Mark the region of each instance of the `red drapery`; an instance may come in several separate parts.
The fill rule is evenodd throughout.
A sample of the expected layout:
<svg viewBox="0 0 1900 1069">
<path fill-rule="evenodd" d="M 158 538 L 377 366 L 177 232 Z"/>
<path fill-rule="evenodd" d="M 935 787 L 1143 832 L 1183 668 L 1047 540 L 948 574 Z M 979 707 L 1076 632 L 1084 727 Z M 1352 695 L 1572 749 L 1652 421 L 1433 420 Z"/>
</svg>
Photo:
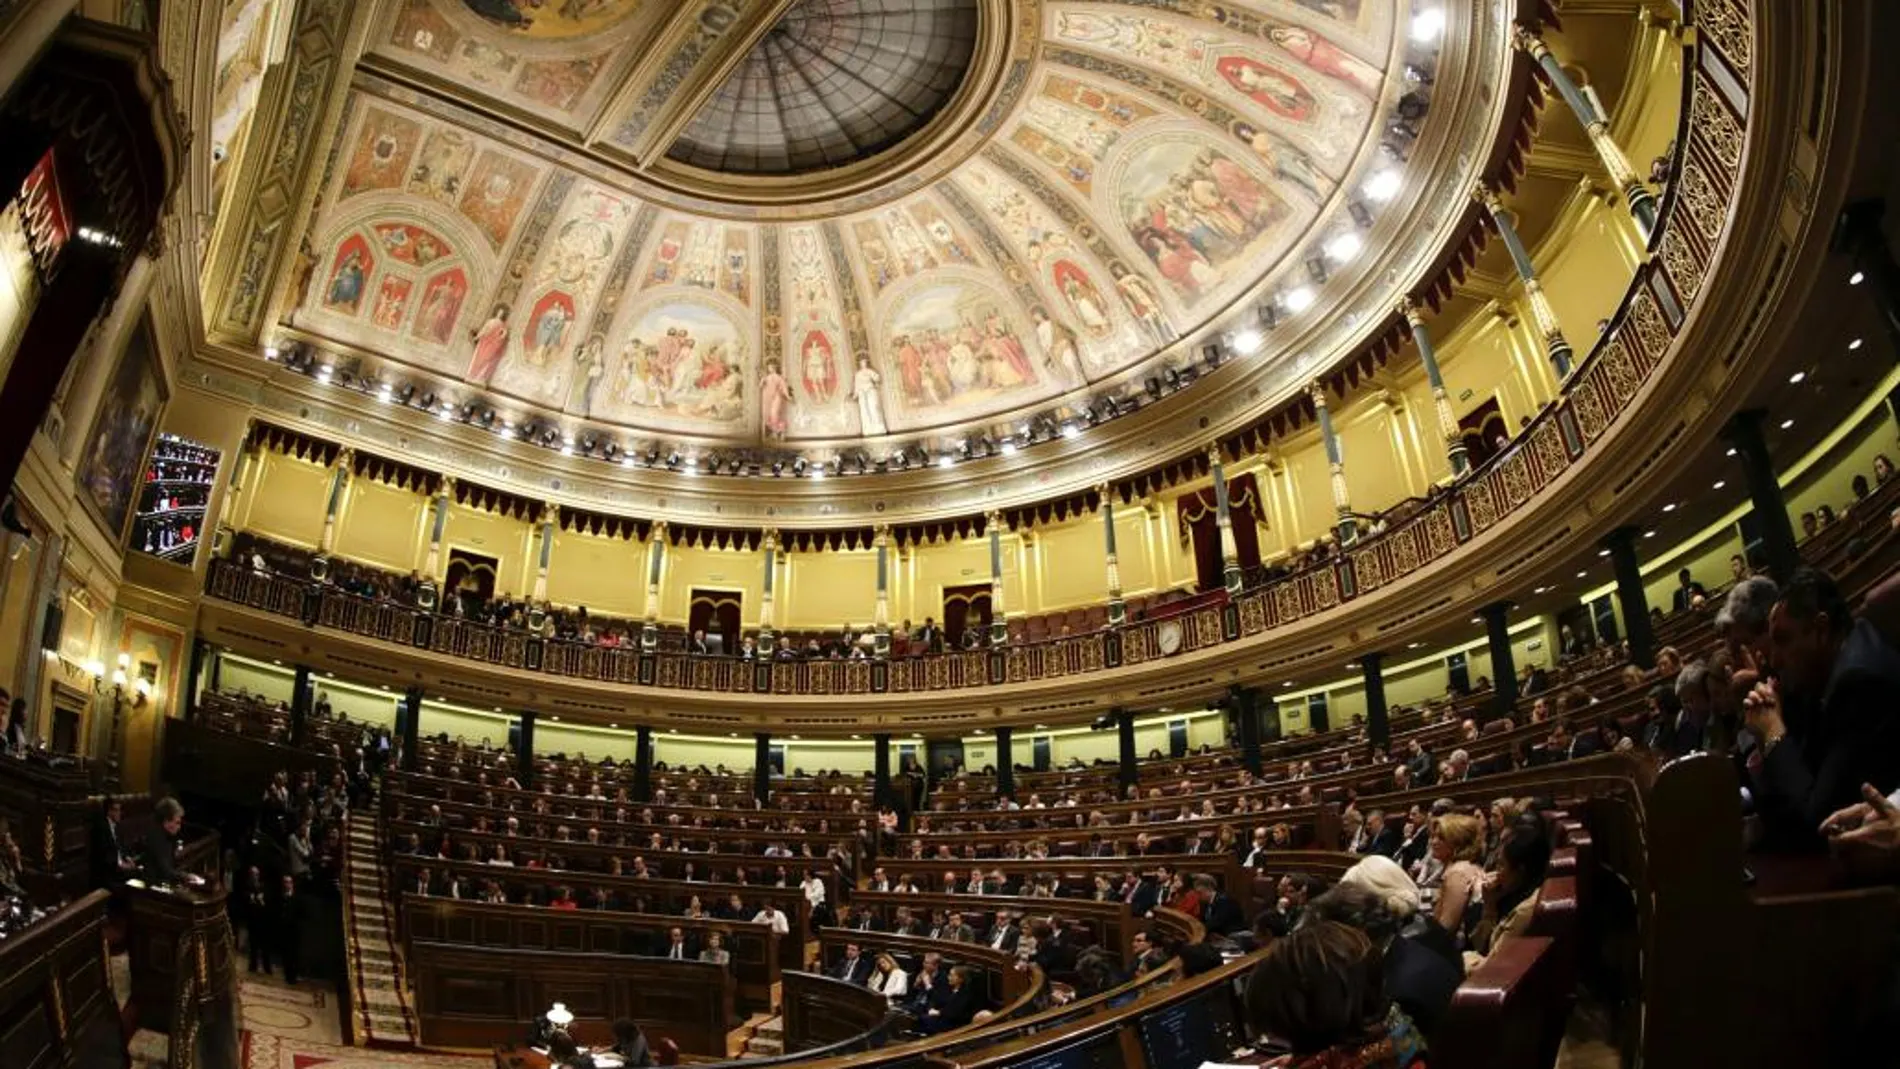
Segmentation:
<svg viewBox="0 0 1900 1069">
<path fill-rule="evenodd" d="M 1217 522 L 1217 507 L 1213 487 L 1181 496 L 1178 502 L 1178 531 L 1183 543 L 1193 547 L 1199 590 L 1206 591 L 1220 589 L 1224 582 L 1222 553 Z M 1260 560 L 1257 525 L 1263 512 L 1254 475 L 1249 473 L 1228 479 L 1229 510 L 1240 564 L 1243 569 L 1258 567 Z"/>
</svg>

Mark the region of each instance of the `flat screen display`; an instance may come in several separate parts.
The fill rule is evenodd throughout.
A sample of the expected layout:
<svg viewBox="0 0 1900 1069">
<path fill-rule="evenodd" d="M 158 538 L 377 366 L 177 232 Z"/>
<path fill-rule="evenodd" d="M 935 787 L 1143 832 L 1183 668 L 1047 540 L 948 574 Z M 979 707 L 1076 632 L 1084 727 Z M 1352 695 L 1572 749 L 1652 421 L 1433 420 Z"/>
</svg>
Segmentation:
<svg viewBox="0 0 1900 1069">
<path fill-rule="evenodd" d="M 1196 1069 L 1205 1062 L 1222 1058 L 1240 1044 L 1231 993 L 1225 984 L 1215 986 L 1196 997 L 1154 1011 L 1140 1018 L 1137 1028 L 1149 1069 Z"/>
<path fill-rule="evenodd" d="M 1009 1069 L 1124 1069 L 1117 1033 L 1110 1031 L 1052 1051 L 1029 1055 L 1009 1063 Z"/>
</svg>

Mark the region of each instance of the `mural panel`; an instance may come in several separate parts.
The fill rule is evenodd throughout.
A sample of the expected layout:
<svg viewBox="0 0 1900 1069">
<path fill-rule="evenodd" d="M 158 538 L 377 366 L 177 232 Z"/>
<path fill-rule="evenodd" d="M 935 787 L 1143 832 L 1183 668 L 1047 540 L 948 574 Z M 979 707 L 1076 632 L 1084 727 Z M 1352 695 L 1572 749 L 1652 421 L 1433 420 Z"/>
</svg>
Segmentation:
<svg viewBox="0 0 1900 1069">
<path fill-rule="evenodd" d="M 130 335 L 91 426 L 86 452 L 81 457 L 75 477 L 82 501 L 89 507 L 116 544 L 124 539 L 140 477 L 164 399 L 158 354 L 149 317 L 142 316 Z"/>
</svg>

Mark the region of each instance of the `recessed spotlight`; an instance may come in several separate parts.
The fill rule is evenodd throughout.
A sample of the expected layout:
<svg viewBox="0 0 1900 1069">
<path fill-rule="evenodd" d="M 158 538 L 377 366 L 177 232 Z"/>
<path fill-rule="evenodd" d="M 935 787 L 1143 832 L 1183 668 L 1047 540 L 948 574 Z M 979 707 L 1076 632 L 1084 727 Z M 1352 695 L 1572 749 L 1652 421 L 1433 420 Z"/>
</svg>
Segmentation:
<svg viewBox="0 0 1900 1069">
<path fill-rule="evenodd" d="M 1665 504 L 1660 511 L 1666 513 L 1672 512 L 1677 507 L 1675 502 L 1671 502 Z"/>
<path fill-rule="evenodd" d="M 1538 586 L 1533 589 L 1532 594 L 1535 595 L 1540 595 L 1546 593 L 1550 589 L 1546 586 Z"/>
<path fill-rule="evenodd" d="M 1806 377 L 1806 373 L 1802 371 L 1798 371 L 1790 376 L 1789 381 L 1790 385 L 1797 385 L 1804 381 Z"/>
<path fill-rule="evenodd" d="M 1233 350 L 1242 355 L 1251 355 L 1258 352 L 1264 340 L 1263 335 L 1257 330 L 1248 329 L 1241 331 L 1234 335 L 1232 342 Z"/>
<path fill-rule="evenodd" d="M 1012 439 L 1005 439 L 1002 443 L 1000 448 L 1003 456 L 1013 456 L 1017 451 L 1017 445 Z"/>
<path fill-rule="evenodd" d="M 1712 487 L 1713 490 L 1719 491 L 1725 488 L 1725 480 L 1717 480 Z"/>
<path fill-rule="evenodd" d="M 1649 529 L 1644 532 L 1643 537 L 1646 539 L 1655 537 L 1656 533 L 1655 529 Z"/>
<path fill-rule="evenodd" d="M 1067 439 L 1074 439 L 1080 436 L 1081 430 L 1080 426 L 1072 422 L 1068 422 L 1063 425 L 1061 429 L 1061 436 Z"/>
<path fill-rule="evenodd" d="M 1423 643 L 1422 641 L 1415 641 L 1407 644 L 1407 649 L 1416 649 L 1422 647 Z"/>
<path fill-rule="evenodd" d="M 393 391 L 390 384 L 384 383 L 379 386 L 377 390 L 377 397 L 379 401 L 387 403 L 391 400 Z"/>
<path fill-rule="evenodd" d="M 553 722 L 559 722 L 561 718 L 557 715 L 549 717 Z"/>
<path fill-rule="evenodd" d="M 1363 243 L 1359 235 L 1349 231 L 1336 236 L 1326 244 L 1324 251 L 1329 258 L 1338 262 L 1349 261 L 1361 251 Z"/>
<path fill-rule="evenodd" d="M 1363 188 L 1367 198 L 1377 201 L 1389 200 L 1399 192 L 1403 180 L 1397 170 L 1388 168 L 1374 173 L 1367 181 Z"/>
<path fill-rule="evenodd" d="M 618 729 L 618 723 L 610 723 L 609 725 L 610 729 Z"/>
<path fill-rule="evenodd" d="M 1864 279 L 1864 272 L 1856 270 L 1850 276 L 1848 281 L 1850 285 L 1859 285 Z"/>
<path fill-rule="evenodd" d="M 1290 688 L 1295 685 L 1292 681 L 1284 681 L 1282 685 L 1283 688 Z"/>
<path fill-rule="evenodd" d="M 1863 339 L 1859 338 L 1855 338 L 1850 341 L 1847 347 L 1849 351 L 1854 351 L 1859 349 L 1863 343 Z"/>
<path fill-rule="evenodd" d="M 1286 292 L 1283 296 L 1283 303 L 1289 312 L 1297 313 L 1311 306 L 1315 298 L 1314 292 L 1310 287 L 1302 286 Z"/>
<path fill-rule="evenodd" d="M 1794 424 L 1794 420 L 1790 418 L 1785 420 L 1779 425 L 1781 430 L 1786 430 L 1791 429 Z"/>
<path fill-rule="evenodd" d="M 1735 457 L 1737 452 L 1734 447 L 1730 447 L 1725 451 L 1725 456 L 1730 457 Z"/>
<path fill-rule="evenodd" d="M 1578 579 L 1583 579 L 1587 578 L 1587 571 L 1580 571 L 1576 574 Z"/>
<path fill-rule="evenodd" d="M 1348 662 L 1345 666 L 1346 669 L 1351 670 L 1356 670 L 1361 666 L 1356 662 Z"/>
<path fill-rule="evenodd" d="M 814 481 L 821 481 L 826 477 L 826 473 L 822 465 L 811 469 L 810 476 Z"/>
<path fill-rule="evenodd" d="M 954 457 L 950 454 L 946 453 L 938 457 L 937 462 L 937 467 L 944 469 L 950 468 L 954 463 Z"/>
<path fill-rule="evenodd" d="M 1610 555 L 1610 551 L 1606 547 L 1599 550 L 1598 557 L 1607 557 Z"/>
</svg>

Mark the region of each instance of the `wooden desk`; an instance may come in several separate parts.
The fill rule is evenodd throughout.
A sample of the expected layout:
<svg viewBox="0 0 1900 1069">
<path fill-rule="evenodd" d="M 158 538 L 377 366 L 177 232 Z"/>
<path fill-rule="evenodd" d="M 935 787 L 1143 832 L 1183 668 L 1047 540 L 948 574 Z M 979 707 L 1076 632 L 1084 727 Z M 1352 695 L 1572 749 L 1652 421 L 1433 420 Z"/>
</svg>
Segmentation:
<svg viewBox="0 0 1900 1069">
<path fill-rule="evenodd" d="M 808 972 L 785 972 L 783 979 L 783 1043 L 786 1054 L 810 1051 L 816 1048 L 855 1041 L 882 1027 L 893 1014 L 885 997 L 859 985 Z"/>
<path fill-rule="evenodd" d="M 105 935 L 107 892 L 96 891 L 0 944 L 0 1040 L 7 1066 L 122 1065 L 125 1047 L 106 970 Z"/>
<path fill-rule="evenodd" d="M 730 965 L 720 970 L 733 981 L 724 1001 L 730 1005 L 735 993 L 749 1011 L 770 1009 L 781 974 L 781 962 L 788 959 L 802 964 L 802 940 L 796 935 L 778 936 L 759 924 L 592 910 L 557 910 L 521 905 L 496 905 L 411 895 L 404 898 L 400 911 L 413 965 L 448 948 L 490 948 L 608 958 L 645 958 L 671 926 L 679 926 L 702 945 L 708 932 L 719 932 L 731 956 Z M 484 1039 L 475 1045 L 497 1041 Z"/>
<path fill-rule="evenodd" d="M 176 1036 L 190 1031 L 196 1022 L 222 1027 L 236 1019 L 232 1002 L 235 953 L 223 889 L 212 886 L 205 890 L 165 890 L 127 884 L 117 892 L 129 908 L 128 947 L 133 1003 L 140 1027 Z M 192 992 L 188 1006 L 180 1006 L 187 989 Z"/>
<path fill-rule="evenodd" d="M 707 963 L 610 954 L 418 944 L 410 957 L 421 1043 L 434 1047 L 487 1047 L 520 1042 L 530 1021 L 559 1000 L 575 1014 L 581 1034 L 595 1036 L 611 1021 L 625 1016 L 639 1023 L 652 1045 L 671 1038 L 683 1052 L 724 1058 L 728 1031 L 738 1023 L 733 1013 L 733 979 L 725 968 Z"/>
</svg>

